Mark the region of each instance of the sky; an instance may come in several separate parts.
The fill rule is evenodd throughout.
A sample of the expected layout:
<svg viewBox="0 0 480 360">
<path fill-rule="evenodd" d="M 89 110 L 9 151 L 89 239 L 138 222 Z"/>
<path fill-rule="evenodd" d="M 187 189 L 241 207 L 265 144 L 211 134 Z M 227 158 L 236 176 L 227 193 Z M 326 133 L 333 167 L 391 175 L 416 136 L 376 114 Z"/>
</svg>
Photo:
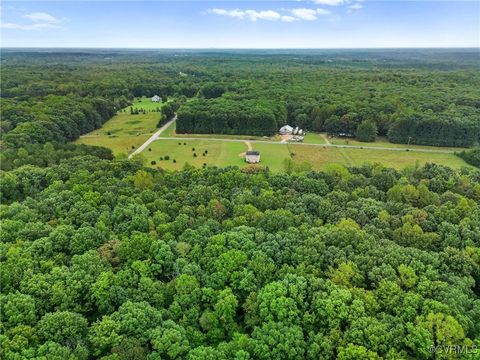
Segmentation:
<svg viewBox="0 0 480 360">
<path fill-rule="evenodd" d="M 480 0 L 460 1 L 441 0 L 395 1 L 352 0 L 216 1 L 124 1 L 106 0 L 74 1 L 17 1 L 1 1 L 1 47 L 61 47 L 132 48 L 379 48 L 412 47 L 480 47 Z"/>
</svg>

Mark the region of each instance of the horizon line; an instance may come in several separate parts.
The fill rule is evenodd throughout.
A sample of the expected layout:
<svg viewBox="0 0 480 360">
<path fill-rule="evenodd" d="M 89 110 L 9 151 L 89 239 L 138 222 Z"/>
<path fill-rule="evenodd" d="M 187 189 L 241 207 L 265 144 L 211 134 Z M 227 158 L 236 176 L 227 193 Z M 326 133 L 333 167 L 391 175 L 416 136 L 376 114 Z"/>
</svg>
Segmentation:
<svg viewBox="0 0 480 360">
<path fill-rule="evenodd" d="M 410 46 L 374 47 L 270 47 L 193 47 L 112 47 L 90 46 L 63 47 L 51 46 L 0 46 L 0 49 L 98 49 L 121 50 L 343 50 L 341 49 L 350 50 L 370 50 L 393 49 L 473 49 L 480 50 L 480 45 L 478 46 L 443 46 L 439 47 L 437 46 L 433 47 L 425 46 Z"/>
</svg>

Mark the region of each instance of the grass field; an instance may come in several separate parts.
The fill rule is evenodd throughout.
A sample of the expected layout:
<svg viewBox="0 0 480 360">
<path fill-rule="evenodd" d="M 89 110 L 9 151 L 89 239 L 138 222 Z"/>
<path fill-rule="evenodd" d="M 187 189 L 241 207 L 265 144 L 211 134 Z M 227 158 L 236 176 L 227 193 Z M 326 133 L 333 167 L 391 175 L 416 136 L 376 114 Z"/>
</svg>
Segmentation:
<svg viewBox="0 0 480 360">
<path fill-rule="evenodd" d="M 408 165 L 414 165 L 418 160 L 419 166 L 428 162 L 432 162 L 447 166 L 454 168 L 461 168 L 462 166 L 471 167 L 467 163 L 453 154 L 445 153 L 431 153 L 408 151 L 399 151 L 349 148 L 319 147 L 299 145 L 290 145 L 290 151 L 295 153 L 294 159 L 298 162 L 309 161 L 315 170 L 321 170 L 327 163 L 338 163 L 350 166 L 357 166 L 366 163 L 373 163 L 377 162 L 389 167 L 401 169 Z"/>
<path fill-rule="evenodd" d="M 140 97 L 142 98 L 135 98 L 134 102 L 132 106 L 133 108 L 137 107 L 138 109 L 142 108 L 148 111 L 151 110 L 156 110 L 157 107 L 161 108 L 162 104 L 161 102 L 153 102 L 152 103 L 151 98 L 144 97 Z M 128 113 L 130 111 L 130 107 L 128 107 L 127 109 Z"/>
<path fill-rule="evenodd" d="M 261 152 L 261 165 L 268 166 L 273 172 L 283 171 L 283 160 L 290 157 L 290 153 L 294 153 L 293 159 L 298 162 L 308 161 L 318 171 L 329 163 L 338 163 L 346 165 L 360 165 L 366 162 L 376 162 L 399 169 L 417 162 L 421 165 L 427 162 L 433 162 L 457 168 L 468 166 L 464 161 L 453 154 L 438 152 L 425 153 L 412 151 L 396 151 L 376 149 L 339 148 L 291 144 L 252 142 L 253 149 Z M 160 135 L 171 139 L 154 141 L 142 154 L 146 159 L 149 166 L 181 170 L 187 162 L 196 167 L 202 167 L 204 163 L 210 166 L 226 166 L 230 165 L 245 166 L 244 157 L 239 155 L 247 151 L 247 145 L 241 141 L 215 141 L 204 139 L 210 137 L 224 139 L 281 141 L 279 136 L 268 138 L 249 136 L 227 135 L 207 135 L 175 134 L 176 123 L 174 123 Z M 148 139 L 151 134 L 155 132 L 160 114 L 154 110 L 162 104 L 152 102 L 147 98 L 135 99 L 133 107 L 147 109 L 147 114 L 130 115 L 130 106 L 120 111 L 102 127 L 78 139 L 75 143 L 102 146 L 111 148 L 114 154 L 129 154 Z M 448 150 L 462 150 L 456 149 L 390 143 L 385 139 L 380 138 L 375 143 L 364 143 L 351 139 L 328 139 L 333 144 L 393 148 Z M 304 140 L 304 144 L 325 144 L 325 134 L 309 133 Z M 174 137 L 194 137 L 195 140 L 181 140 Z M 170 156 L 170 160 L 159 160 L 166 155 Z M 197 158 L 193 156 L 192 148 L 196 149 Z M 156 161 L 156 165 L 151 165 L 151 161 Z M 203 157 L 204 150 L 209 151 Z"/>
<path fill-rule="evenodd" d="M 111 136 L 103 135 L 87 137 L 83 137 L 77 140 L 75 143 L 82 144 L 100 146 L 106 147 L 112 149 L 114 155 L 124 154 L 128 154 L 135 150 L 131 147 L 133 146 L 136 148 L 142 144 L 148 139 L 149 135 L 145 134 L 146 135 L 130 136 Z"/>
<path fill-rule="evenodd" d="M 326 143 L 325 140 L 321 134 L 317 133 L 307 133 L 307 134 L 304 138 L 304 139 L 303 143 L 314 144 L 324 144 Z"/>
<path fill-rule="evenodd" d="M 412 149 L 424 149 L 450 151 L 461 151 L 465 148 L 441 147 L 427 146 L 423 145 L 419 145 L 409 144 L 411 145 L 403 144 L 395 144 L 390 142 L 385 138 L 380 137 L 374 142 L 361 142 L 354 139 L 328 138 L 331 144 L 340 145 L 362 146 L 371 147 L 399 148 Z"/>
<path fill-rule="evenodd" d="M 104 146 L 112 149 L 114 154 L 124 153 L 128 154 L 133 151 L 132 146 L 137 147 L 147 140 L 150 134 L 156 131 L 156 126 L 160 117 L 160 113 L 153 111 L 162 104 L 151 102 L 150 99 L 142 98 L 144 100 L 136 99 L 132 107 L 143 108 L 148 112 L 145 114 L 138 114 L 134 115 L 130 114 L 130 107 L 127 107 L 119 112 L 111 119 L 105 123 L 102 127 L 87 134 L 78 139 L 75 143 L 82 144 Z"/>
<path fill-rule="evenodd" d="M 202 167 L 204 163 L 210 166 L 224 166 L 235 165 L 241 167 L 245 166 L 244 153 L 247 149 L 247 145 L 242 142 L 230 142 L 197 140 L 179 141 L 173 140 L 155 140 L 150 147 L 151 151 L 147 150 L 141 153 L 147 160 L 149 166 L 178 170 L 183 168 L 186 163 L 198 167 Z M 283 168 L 283 160 L 289 156 L 289 152 L 287 146 L 280 144 L 271 144 L 253 143 L 253 149 L 261 152 L 261 164 L 265 166 L 269 166 L 272 171 L 281 171 Z M 167 155 L 171 158 L 168 160 L 159 160 L 163 157 Z M 150 161 L 157 161 L 153 166 Z M 206 149 L 208 152 L 204 157 L 203 155 Z M 197 157 L 192 156 L 196 153 Z M 176 163 L 172 162 L 175 158 Z M 195 147 L 195 151 L 191 150 Z"/>
</svg>

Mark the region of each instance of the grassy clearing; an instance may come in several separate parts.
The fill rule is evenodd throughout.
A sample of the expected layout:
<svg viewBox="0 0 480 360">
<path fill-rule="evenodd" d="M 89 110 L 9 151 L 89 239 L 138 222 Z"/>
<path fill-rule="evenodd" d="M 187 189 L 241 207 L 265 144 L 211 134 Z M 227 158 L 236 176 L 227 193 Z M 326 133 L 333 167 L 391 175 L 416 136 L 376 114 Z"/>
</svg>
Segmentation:
<svg viewBox="0 0 480 360">
<path fill-rule="evenodd" d="M 143 108 L 148 112 L 145 114 L 141 113 L 132 115 L 130 112 L 130 106 L 119 111 L 113 118 L 108 121 L 99 129 L 93 131 L 85 135 L 86 137 L 91 136 L 125 136 L 129 137 L 152 133 L 156 130 L 156 126 L 160 118 L 160 113 L 154 111 L 157 107 L 161 107 L 162 105 L 158 103 L 154 103 L 149 100 L 145 99 L 142 101 L 136 99 L 132 107 Z"/>
<path fill-rule="evenodd" d="M 148 111 L 155 110 L 157 109 L 157 107 L 161 108 L 162 106 L 162 102 L 153 102 L 152 103 L 151 98 L 144 97 L 140 97 L 142 98 L 135 98 L 134 102 L 132 106 L 134 108 L 138 108 L 138 109 L 142 108 Z M 129 111 L 130 107 L 129 108 L 128 106 L 127 111 Z"/>
<path fill-rule="evenodd" d="M 170 169 L 179 170 L 183 168 L 187 163 L 196 167 L 202 167 L 204 163 L 208 166 L 224 166 L 235 165 L 241 167 L 246 166 L 244 158 L 244 153 L 247 149 L 246 143 L 240 142 L 230 142 L 199 140 L 157 140 L 150 145 L 151 151 L 145 150 L 142 154 L 147 160 L 148 166 Z M 253 149 L 261 152 L 261 165 L 269 166 L 271 170 L 277 172 L 283 170 L 283 159 L 290 157 L 287 146 L 280 144 L 271 144 L 253 143 Z M 168 160 L 160 160 L 160 156 L 164 158 L 167 154 L 171 158 Z M 156 161 L 156 164 L 151 165 L 151 161 Z M 204 157 L 203 155 L 206 149 L 208 152 Z M 192 156 L 196 153 L 197 157 Z M 175 158 L 176 163 L 172 162 Z M 195 147 L 195 151 L 191 150 Z"/>
<path fill-rule="evenodd" d="M 95 130 L 85 135 L 86 137 L 93 136 L 118 136 L 116 137 L 125 136 L 130 137 L 145 134 L 150 134 L 154 132 L 160 117 L 159 113 L 154 112 L 143 114 L 131 115 L 129 111 L 127 112 L 120 112 L 102 126 L 102 128 Z"/>
<path fill-rule="evenodd" d="M 307 146 L 299 145 L 290 145 L 290 150 L 295 154 L 294 159 L 299 162 L 307 161 L 312 164 L 314 170 L 321 170 L 327 163 L 340 163 L 349 166 L 358 166 L 367 163 L 373 163 L 377 162 L 390 167 L 401 169 L 408 165 L 414 165 L 418 160 L 419 166 L 428 162 L 432 162 L 447 166 L 454 168 L 460 168 L 464 166 L 470 167 L 467 163 L 453 154 L 443 153 L 426 153 L 410 151 L 375 150 L 373 149 L 359 149 L 324 147 Z"/>
<path fill-rule="evenodd" d="M 307 133 L 307 134 L 304 138 L 304 139 L 303 143 L 314 144 L 324 144 L 326 143 L 325 140 L 321 134 L 317 133 Z"/>
<path fill-rule="evenodd" d="M 161 136 L 164 137 L 171 137 L 175 136 L 176 126 L 176 122 L 173 122 L 169 127 L 162 132 Z"/>
<path fill-rule="evenodd" d="M 145 114 L 138 114 L 134 115 L 130 114 L 130 107 L 121 110 L 111 119 L 105 123 L 102 127 L 87 134 L 78 139 L 75 143 L 102 146 L 111 148 L 115 155 L 122 153 L 130 154 L 133 150 L 132 145 L 136 148 L 146 141 L 150 135 L 157 130 L 156 126 L 160 117 L 160 113 L 153 111 L 157 107 L 161 107 L 161 104 L 151 102 L 150 99 L 142 98 L 144 100 L 136 99 L 132 106 L 138 108 L 142 107 L 148 112 Z"/>
<path fill-rule="evenodd" d="M 222 166 L 235 165 L 242 166 L 244 163 L 244 158 L 238 155 L 246 150 L 246 144 L 239 142 L 227 142 L 215 141 L 193 140 L 186 141 L 166 140 L 156 140 L 150 146 L 151 152 L 147 148 L 142 154 L 147 160 L 149 166 L 170 169 L 179 170 L 183 168 L 186 163 L 196 167 L 202 167 L 205 162 L 209 166 Z M 164 158 L 169 155 L 170 160 L 160 160 L 161 157 Z M 153 166 L 150 161 L 157 161 Z M 206 150 L 208 152 L 204 157 L 203 154 Z M 176 159 L 176 163 L 172 162 Z M 194 153 L 197 155 L 195 158 Z"/>
<path fill-rule="evenodd" d="M 374 142 L 361 142 L 354 139 L 328 138 L 331 144 L 340 145 L 362 146 L 371 147 L 399 148 L 412 149 L 412 150 L 417 149 L 442 150 L 443 151 L 460 151 L 465 148 L 443 147 L 439 147 L 420 145 L 395 144 L 390 142 L 385 138 L 380 137 Z"/>
<path fill-rule="evenodd" d="M 98 135 L 100 136 L 82 137 L 74 142 L 78 144 L 82 144 L 100 146 L 106 147 L 112 149 L 114 155 L 118 155 L 122 153 L 127 154 L 131 153 L 134 149 L 132 147 L 133 145 L 136 149 L 148 139 L 149 135 L 129 136 L 108 136 Z"/>
</svg>

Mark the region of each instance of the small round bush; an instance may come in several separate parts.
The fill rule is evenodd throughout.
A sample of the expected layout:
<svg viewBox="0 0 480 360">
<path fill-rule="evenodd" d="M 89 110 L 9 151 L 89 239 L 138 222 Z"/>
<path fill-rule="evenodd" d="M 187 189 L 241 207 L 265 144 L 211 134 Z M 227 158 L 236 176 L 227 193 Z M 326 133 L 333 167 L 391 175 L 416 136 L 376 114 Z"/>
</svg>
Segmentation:
<svg viewBox="0 0 480 360">
<path fill-rule="evenodd" d="M 203 153 L 208 154 L 208 150 L 204 150 L 206 151 Z"/>
<path fill-rule="evenodd" d="M 135 149 L 135 146 L 132 145 L 131 148 L 134 149 Z"/>
<path fill-rule="evenodd" d="M 193 157 L 197 157 L 197 154 L 195 153 L 194 152 Z"/>
<path fill-rule="evenodd" d="M 181 142 L 179 142 L 178 145 L 181 145 Z"/>
<path fill-rule="evenodd" d="M 165 157 L 164 155 L 164 159 L 168 161 L 170 158 L 169 154 L 168 156 L 167 154 Z"/>
<path fill-rule="evenodd" d="M 151 165 L 156 165 L 156 161 L 154 160 L 152 160 L 151 163 Z"/>
<path fill-rule="evenodd" d="M 150 148 L 148 148 L 148 151 L 152 151 L 152 149 Z"/>
<path fill-rule="evenodd" d="M 204 153 L 201 155 L 206 156 L 206 154 Z"/>
<path fill-rule="evenodd" d="M 195 151 L 195 148 L 192 148 L 192 151 Z"/>
<path fill-rule="evenodd" d="M 165 159 L 162 157 L 160 157 L 160 161 L 163 161 Z"/>
<path fill-rule="evenodd" d="M 184 145 L 187 145 L 186 141 L 185 143 L 184 141 Z"/>
<path fill-rule="evenodd" d="M 176 163 L 176 161 L 177 160 L 173 159 L 173 163 Z"/>
</svg>

